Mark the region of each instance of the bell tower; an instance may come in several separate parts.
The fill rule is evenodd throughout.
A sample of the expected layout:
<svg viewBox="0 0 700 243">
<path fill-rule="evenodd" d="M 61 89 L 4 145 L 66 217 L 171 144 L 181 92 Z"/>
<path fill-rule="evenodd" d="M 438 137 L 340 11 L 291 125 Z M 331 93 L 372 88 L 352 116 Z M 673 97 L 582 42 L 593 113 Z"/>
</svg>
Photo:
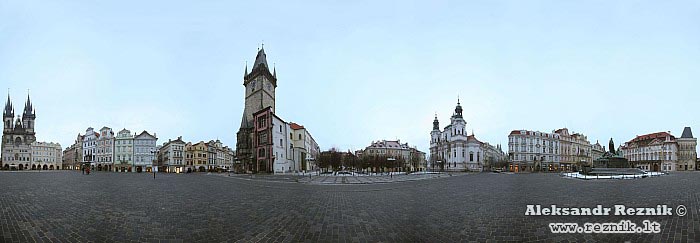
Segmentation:
<svg viewBox="0 0 700 243">
<path fill-rule="evenodd" d="M 35 114 L 35 110 L 34 110 L 28 93 L 27 100 L 25 103 L 24 111 L 22 115 L 22 124 L 24 125 L 25 131 L 29 134 L 34 134 L 34 122 L 36 117 Z"/>
<path fill-rule="evenodd" d="M 3 133 L 10 132 L 13 128 L 14 109 L 11 102 L 10 97 L 8 92 L 8 96 L 7 99 L 3 113 Z"/>
<path fill-rule="evenodd" d="M 273 67 L 272 73 L 266 59 L 266 54 L 264 48 L 259 49 L 251 71 L 249 74 L 248 71 L 247 64 L 244 75 L 245 97 L 245 106 L 244 110 L 245 116 L 248 121 L 251 121 L 254 113 L 270 106 L 275 113 L 275 90 L 277 86 L 276 69 Z"/>
<path fill-rule="evenodd" d="M 277 86 L 277 80 L 275 67 L 270 71 L 263 45 L 261 49 L 259 49 L 251 71 L 249 74 L 247 63 L 244 71 L 243 84 L 245 88 L 244 97 L 244 110 L 242 115 L 240 128 L 237 133 L 236 154 L 237 158 L 241 163 L 244 168 L 238 168 L 247 171 L 253 171 L 253 155 L 254 153 L 252 143 L 253 139 L 254 125 L 253 114 L 270 106 L 273 113 L 275 112 L 275 90 Z"/>
</svg>

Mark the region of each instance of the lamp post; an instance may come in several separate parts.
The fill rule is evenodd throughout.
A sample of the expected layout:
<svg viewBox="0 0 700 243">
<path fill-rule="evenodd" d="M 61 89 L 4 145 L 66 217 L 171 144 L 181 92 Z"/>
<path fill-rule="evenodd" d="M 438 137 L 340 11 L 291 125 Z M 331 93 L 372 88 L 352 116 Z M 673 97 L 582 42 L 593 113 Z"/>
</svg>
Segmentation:
<svg viewBox="0 0 700 243">
<path fill-rule="evenodd" d="M 155 176 L 158 169 L 157 166 L 156 159 L 155 159 L 157 155 L 158 151 L 154 149 L 151 149 L 150 152 L 153 155 L 152 160 L 152 172 L 155 180 Z"/>
</svg>

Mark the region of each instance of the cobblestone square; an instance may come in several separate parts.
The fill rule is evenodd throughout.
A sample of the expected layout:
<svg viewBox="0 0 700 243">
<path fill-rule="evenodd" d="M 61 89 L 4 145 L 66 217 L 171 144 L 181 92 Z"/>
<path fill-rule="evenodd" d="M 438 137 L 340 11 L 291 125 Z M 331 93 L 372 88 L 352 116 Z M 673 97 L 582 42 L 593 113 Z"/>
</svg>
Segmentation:
<svg viewBox="0 0 700 243">
<path fill-rule="evenodd" d="M 562 178 L 555 174 L 510 174 L 480 173 L 405 182 L 349 185 L 319 185 L 296 183 L 292 180 L 249 180 L 241 177 L 199 173 L 187 174 L 158 174 L 155 179 L 148 173 L 94 173 L 87 175 L 71 171 L 51 172 L 0 172 L 0 242 L 77 242 L 132 241 L 213 242 L 230 241 L 253 242 L 399 242 L 512 241 L 572 241 L 693 242 L 700 241 L 699 205 L 700 172 L 673 173 L 667 176 L 632 180 L 587 181 Z M 671 206 L 685 205 L 689 212 L 683 217 L 675 216 L 524 216 L 527 204 L 534 204 L 576 207 L 593 207 L 600 203 L 607 208 L 619 203 L 631 207 L 652 207 L 662 203 Z M 558 222 L 614 222 L 627 219 L 639 224 L 646 219 L 660 222 L 662 232 L 658 234 L 551 234 L 547 223 Z"/>
</svg>

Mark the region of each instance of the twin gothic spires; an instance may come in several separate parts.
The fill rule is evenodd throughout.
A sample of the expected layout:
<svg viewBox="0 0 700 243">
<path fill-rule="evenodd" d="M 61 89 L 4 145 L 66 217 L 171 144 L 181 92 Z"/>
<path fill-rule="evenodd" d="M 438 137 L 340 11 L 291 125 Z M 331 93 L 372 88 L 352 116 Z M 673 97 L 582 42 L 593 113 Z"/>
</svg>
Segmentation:
<svg viewBox="0 0 700 243">
<path fill-rule="evenodd" d="M 35 118 L 35 109 L 34 109 L 30 98 L 29 93 L 28 94 L 23 113 L 23 117 L 34 118 Z M 14 117 L 14 108 L 11 101 L 10 96 L 8 91 L 8 93 L 7 99 L 3 113 L 4 118 L 5 117 Z"/>
</svg>

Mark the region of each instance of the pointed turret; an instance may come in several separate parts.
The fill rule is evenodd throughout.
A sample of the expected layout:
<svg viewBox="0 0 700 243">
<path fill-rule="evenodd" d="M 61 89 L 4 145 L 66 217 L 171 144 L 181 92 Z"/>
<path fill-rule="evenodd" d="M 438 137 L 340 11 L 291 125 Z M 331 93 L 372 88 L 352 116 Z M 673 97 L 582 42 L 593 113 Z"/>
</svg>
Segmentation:
<svg viewBox="0 0 700 243">
<path fill-rule="evenodd" d="M 245 67 L 244 76 L 245 78 L 248 74 L 248 69 L 247 62 L 246 60 Z"/>
<path fill-rule="evenodd" d="M 437 114 L 435 114 L 435 117 L 433 123 L 433 130 L 439 130 L 437 131 L 441 130 L 439 128 L 439 122 L 437 116 Z"/>
<path fill-rule="evenodd" d="M 681 138 L 693 138 L 693 136 L 692 131 L 690 127 L 685 127 L 682 133 Z"/>
<path fill-rule="evenodd" d="M 462 118 L 462 112 L 463 110 L 460 103 L 459 98 L 458 99 L 457 105 L 455 109 L 455 114 L 453 115 L 457 118 Z"/>
<path fill-rule="evenodd" d="M 12 105 L 9 94 L 8 92 L 8 95 L 4 110 L 3 115 L 5 117 L 9 117 L 11 120 L 14 116 L 14 113 Z"/>
<path fill-rule="evenodd" d="M 273 64 L 273 77 L 277 78 L 276 77 L 276 64 Z"/>
<path fill-rule="evenodd" d="M 255 62 L 254 63 L 253 70 L 257 70 L 256 69 L 261 67 L 268 68 L 267 60 L 266 59 L 266 55 L 264 51 L 264 47 L 258 51 Z"/>
<path fill-rule="evenodd" d="M 30 98 L 29 93 L 28 93 L 26 102 L 25 103 L 24 113 L 22 114 L 31 114 L 32 112 L 32 106 Z"/>
</svg>

